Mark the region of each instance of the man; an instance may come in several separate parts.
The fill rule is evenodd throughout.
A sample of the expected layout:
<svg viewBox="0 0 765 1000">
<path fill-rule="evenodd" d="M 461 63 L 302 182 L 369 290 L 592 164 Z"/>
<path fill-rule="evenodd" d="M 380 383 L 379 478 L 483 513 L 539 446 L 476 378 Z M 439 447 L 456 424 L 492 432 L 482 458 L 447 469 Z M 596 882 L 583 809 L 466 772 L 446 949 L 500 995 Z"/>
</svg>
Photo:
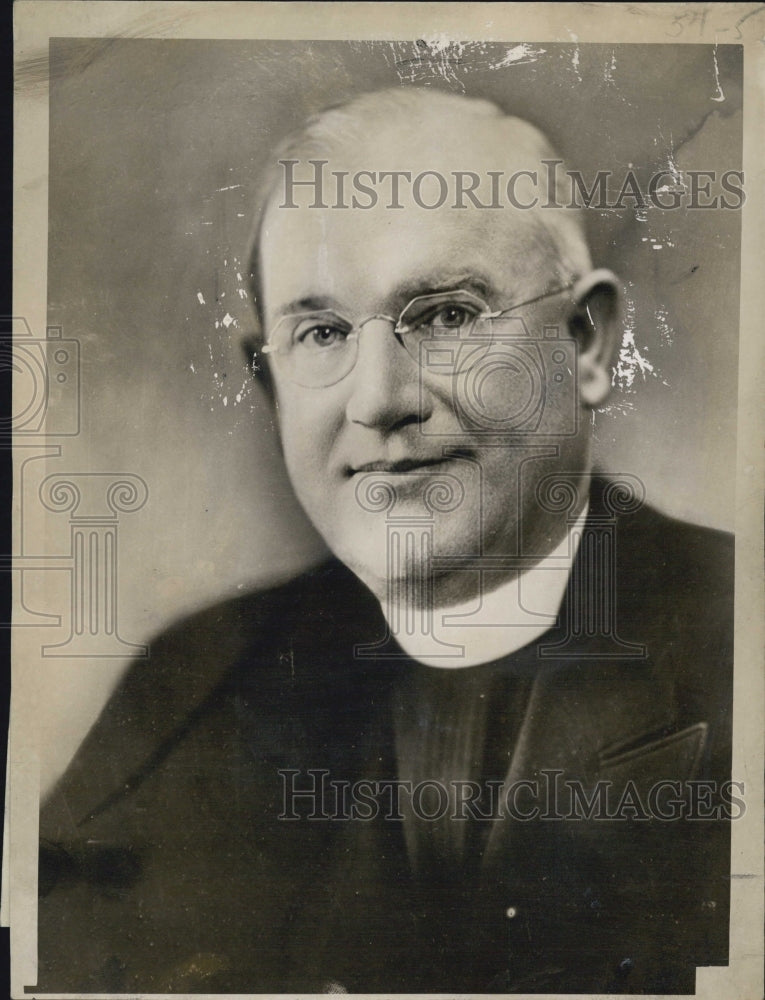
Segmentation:
<svg viewBox="0 0 765 1000">
<path fill-rule="evenodd" d="M 267 183 L 253 245 L 253 278 L 260 324 L 255 363 L 273 399 L 284 457 L 296 494 L 336 558 L 278 589 L 228 602 L 182 623 L 153 643 L 151 659 L 128 673 L 44 809 L 42 821 L 39 989 L 91 992 L 693 992 L 696 966 L 727 961 L 729 819 L 740 806 L 729 785 L 732 578 L 727 538 L 665 519 L 644 504 L 642 486 L 633 476 L 606 482 L 592 475 L 588 418 L 609 392 L 611 359 L 619 338 L 619 285 L 610 271 L 593 270 L 576 209 L 543 207 L 520 182 L 532 184 L 555 155 L 537 130 L 488 104 L 415 88 L 367 95 L 318 117 L 283 147 Z M 499 175 L 514 178 L 510 204 L 491 211 L 465 191 Z M 383 199 L 367 192 L 383 179 L 399 185 Z"/>
</svg>

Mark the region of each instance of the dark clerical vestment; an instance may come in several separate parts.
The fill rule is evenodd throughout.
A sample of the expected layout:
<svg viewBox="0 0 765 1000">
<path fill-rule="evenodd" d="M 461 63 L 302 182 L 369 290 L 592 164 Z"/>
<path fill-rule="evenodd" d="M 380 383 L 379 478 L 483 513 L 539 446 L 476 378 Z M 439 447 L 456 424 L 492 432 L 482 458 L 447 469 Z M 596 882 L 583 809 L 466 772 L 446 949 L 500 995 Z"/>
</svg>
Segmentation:
<svg viewBox="0 0 765 1000">
<path fill-rule="evenodd" d="M 733 549 L 728 536 L 665 518 L 647 507 L 606 522 L 597 486 L 557 626 L 519 651 L 492 663 L 450 671 L 415 663 L 389 638 L 374 657 L 354 653 L 387 637 L 378 601 L 346 568 L 334 560 L 268 592 L 236 598 L 181 622 L 152 643 L 150 658 L 132 665 L 41 812 L 39 992 L 606 992 L 693 993 L 696 965 L 727 963 L 730 819 L 742 808 L 740 789 L 730 785 Z"/>
</svg>

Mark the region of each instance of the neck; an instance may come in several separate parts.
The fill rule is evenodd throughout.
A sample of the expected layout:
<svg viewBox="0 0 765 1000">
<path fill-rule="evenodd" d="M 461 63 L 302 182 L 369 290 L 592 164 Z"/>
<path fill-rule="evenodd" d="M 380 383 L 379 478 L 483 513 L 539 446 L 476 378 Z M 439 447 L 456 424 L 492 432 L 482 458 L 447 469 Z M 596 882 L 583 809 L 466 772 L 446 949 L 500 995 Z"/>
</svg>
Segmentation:
<svg viewBox="0 0 765 1000">
<path fill-rule="evenodd" d="M 531 565 L 516 567 L 512 573 L 474 567 L 453 575 L 460 576 L 462 585 L 456 600 L 434 600 L 437 587 L 428 588 L 428 581 L 398 581 L 398 586 L 389 588 L 389 599 L 380 603 L 393 636 L 411 657 L 430 666 L 463 667 L 487 662 L 509 654 L 533 641 L 555 625 L 587 514 L 585 506 L 575 519 L 571 519 L 559 543 Z"/>
<path fill-rule="evenodd" d="M 567 542 L 572 527 L 580 521 L 587 508 L 589 478 L 576 484 L 575 499 L 560 513 L 547 512 L 547 517 L 541 518 L 537 509 L 533 518 L 527 514 L 526 521 L 533 524 L 533 529 L 518 528 L 492 542 L 485 543 L 481 555 L 455 557 L 451 566 L 441 570 L 416 562 L 399 578 L 387 581 L 387 588 L 377 594 L 381 604 L 405 606 L 414 611 L 428 612 L 451 608 L 455 605 L 482 599 L 492 592 L 516 580 L 536 566 L 542 565 Z M 560 499 L 571 499 L 566 493 Z"/>
</svg>

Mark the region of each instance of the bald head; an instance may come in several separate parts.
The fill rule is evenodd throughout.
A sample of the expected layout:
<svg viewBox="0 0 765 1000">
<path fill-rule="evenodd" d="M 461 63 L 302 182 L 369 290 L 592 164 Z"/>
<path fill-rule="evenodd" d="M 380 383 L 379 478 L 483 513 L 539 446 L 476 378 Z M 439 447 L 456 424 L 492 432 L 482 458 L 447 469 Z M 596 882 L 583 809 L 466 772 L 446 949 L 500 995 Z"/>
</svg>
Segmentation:
<svg viewBox="0 0 765 1000">
<path fill-rule="evenodd" d="M 287 195 L 301 198 L 306 205 L 317 192 L 304 182 L 317 168 L 308 165 L 323 160 L 322 194 L 329 209 L 340 206 L 367 212 L 372 209 L 419 209 L 426 226 L 428 210 L 497 209 L 485 212 L 487 232 L 517 225 L 521 215 L 525 228 L 536 233 L 538 258 L 562 280 L 575 280 L 592 268 L 580 208 L 540 207 L 547 197 L 544 161 L 558 161 L 560 168 L 555 177 L 565 176 L 565 169 L 548 140 L 538 129 L 522 119 L 508 115 L 488 100 L 458 96 L 427 88 L 403 87 L 365 94 L 314 116 L 280 145 L 263 179 L 251 245 L 251 272 L 257 301 L 261 231 L 269 208 L 284 204 L 286 181 L 291 185 Z M 370 184 L 385 185 L 386 201 L 374 191 L 375 205 L 370 204 Z M 446 195 L 447 179 L 456 190 L 450 189 L 443 205 L 438 205 L 439 193 Z M 567 204 L 562 191 L 552 200 L 560 206 Z M 511 201 L 506 201 L 508 179 L 513 177 Z M 361 188 L 351 193 L 349 177 Z M 413 177 L 416 184 L 410 189 L 406 185 Z M 498 200 L 499 190 L 506 196 Z"/>
</svg>

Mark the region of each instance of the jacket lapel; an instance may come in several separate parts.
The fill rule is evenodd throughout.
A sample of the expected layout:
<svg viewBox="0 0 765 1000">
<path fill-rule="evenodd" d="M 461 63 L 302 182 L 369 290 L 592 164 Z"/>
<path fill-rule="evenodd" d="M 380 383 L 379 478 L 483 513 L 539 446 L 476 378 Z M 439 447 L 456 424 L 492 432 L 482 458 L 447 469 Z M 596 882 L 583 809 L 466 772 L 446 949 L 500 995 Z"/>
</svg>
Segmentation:
<svg viewBox="0 0 765 1000">
<path fill-rule="evenodd" d="M 500 802 L 519 801 L 516 789 L 527 795 L 547 818 L 566 815 L 572 806 L 567 783 L 577 783 L 589 794 L 598 782 L 611 782 L 616 802 L 629 784 L 633 784 L 639 795 L 660 780 L 686 781 L 693 778 L 706 741 L 707 726 L 704 720 L 678 731 L 673 688 L 649 661 L 618 663 L 585 660 L 546 665 L 538 670 L 500 797 Z M 484 866 L 490 867 L 505 856 L 516 825 L 506 815 L 494 822 L 484 856 Z M 556 801 L 550 800 L 551 789 Z"/>
</svg>

